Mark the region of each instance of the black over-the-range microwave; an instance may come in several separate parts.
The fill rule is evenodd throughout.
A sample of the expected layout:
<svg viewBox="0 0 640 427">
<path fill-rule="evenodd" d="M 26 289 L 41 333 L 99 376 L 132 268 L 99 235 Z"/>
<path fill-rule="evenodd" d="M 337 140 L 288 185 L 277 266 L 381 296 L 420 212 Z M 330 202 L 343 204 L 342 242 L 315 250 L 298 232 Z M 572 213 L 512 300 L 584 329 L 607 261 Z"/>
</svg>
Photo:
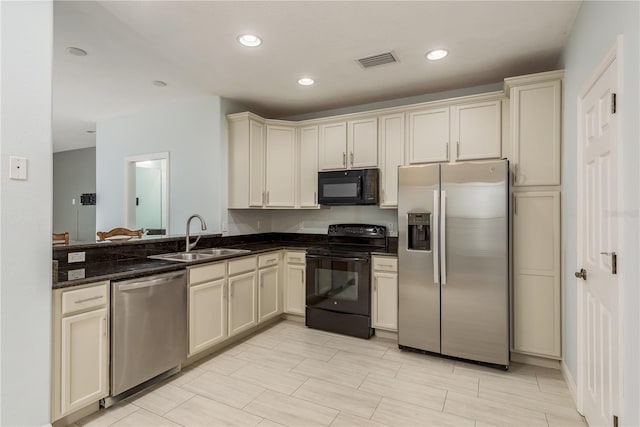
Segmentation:
<svg viewBox="0 0 640 427">
<path fill-rule="evenodd" d="M 377 169 L 369 169 L 338 171 L 318 172 L 318 202 L 322 205 L 378 205 L 379 179 L 379 170 Z"/>
</svg>

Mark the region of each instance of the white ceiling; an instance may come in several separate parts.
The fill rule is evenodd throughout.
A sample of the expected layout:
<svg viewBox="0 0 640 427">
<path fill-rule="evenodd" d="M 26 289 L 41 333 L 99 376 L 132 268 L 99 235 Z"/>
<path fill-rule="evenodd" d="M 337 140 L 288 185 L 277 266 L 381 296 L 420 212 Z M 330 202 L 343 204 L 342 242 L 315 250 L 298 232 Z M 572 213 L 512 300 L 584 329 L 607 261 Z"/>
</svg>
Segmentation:
<svg viewBox="0 0 640 427">
<path fill-rule="evenodd" d="M 253 110 L 269 117 L 280 117 L 358 104 L 497 82 L 506 77 L 555 69 L 580 4 L 575 1 L 494 2 L 482 1 L 257 1 L 55 1 L 54 5 L 53 122 L 54 152 L 95 145 L 95 135 L 85 132 L 94 129 L 96 121 L 162 103 L 212 94 L 236 100 Z M 392 50 L 400 62 L 364 69 L 354 60 Z M 264 44 L 257 48 L 244 48 L 235 39 L 241 33 L 255 33 L 263 38 Z M 451 55 L 439 62 L 426 61 L 423 54 L 435 47 L 446 47 Z M 305 88 L 295 83 L 300 76 L 309 76 L 317 80 L 315 85 Z M 70 46 L 80 47 L 90 53 L 84 57 L 71 56 L 65 49 Z M 169 85 L 162 88 L 151 85 L 153 80 L 164 80 Z"/>
</svg>

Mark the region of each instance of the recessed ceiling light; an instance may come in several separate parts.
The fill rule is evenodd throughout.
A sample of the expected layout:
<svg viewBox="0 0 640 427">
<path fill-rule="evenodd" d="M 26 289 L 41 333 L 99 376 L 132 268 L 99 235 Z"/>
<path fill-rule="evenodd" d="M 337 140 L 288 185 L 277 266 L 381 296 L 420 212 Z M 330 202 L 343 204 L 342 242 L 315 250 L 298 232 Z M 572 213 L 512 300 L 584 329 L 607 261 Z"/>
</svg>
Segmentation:
<svg viewBox="0 0 640 427">
<path fill-rule="evenodd" d="M 152 83 L 153 85 L 159 87 L 163 87 L 167 86 L 167 83 L 163 81 L 157 80 L 152 81 Z"/>
<path fill-rule="evenodd" d="M 433 61 L 442 59 L 448 55 L 448 51 L 445 49 L 438 48 L 440 49 L 435 49 L 430 51 L 426 53 L 426 58 Z"/>
<path fill-rule="evenodd" d="M 298 80 L 298 84 L 305 86 L 313 85 L 316 82 L 311 78 L 307 77 L 303 77 Z"/>
<path fill-rule="evenodd" d="M 67 47 L 67 51 L 71 54 L 75 56 L 86 56 L 87 54 L 88 53 L 84 50 L 76 47 Z"/>
<path fill-rule="evenodd" d="M 261 38 L 255 35 L 251 34 L 246 34 L 238 36 L 237 40 L 243 45 L 247 47 L 255 47 L 260 46 L 262 42 Z"/>
</svg>

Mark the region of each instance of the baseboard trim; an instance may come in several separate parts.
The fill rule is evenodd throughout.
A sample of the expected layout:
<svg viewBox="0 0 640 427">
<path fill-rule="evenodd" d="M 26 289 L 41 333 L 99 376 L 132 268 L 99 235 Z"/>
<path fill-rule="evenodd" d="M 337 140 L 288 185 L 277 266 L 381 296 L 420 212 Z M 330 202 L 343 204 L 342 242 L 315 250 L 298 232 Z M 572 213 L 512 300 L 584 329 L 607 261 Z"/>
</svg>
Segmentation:
<svg viewBox="0 0 640 427">
<path fill-rule="evenodd" d="M 284 313 L 283 316 L 284 319 L 287 320 L 293 321 L 304 324 L 305 320 L 305 316 L 303 315 L 294 314 L 288 313 Z"/>
<path fill-rule="evenodd" d="M 397 332 L 388 331 L 379 329 L 375 329 L 375 336 L 379 338 L 387 340 L 396 341 L 397 343 L 398 336 Z"/>
<path fill-rule="evenodd" d="M 577 408 L 577 386 L 572 374 L 563 359 L 560 364 L 560 368 L 561 372 L 576 406 Z"/>
<path fill-rule="evenodd" d="M 542 357 L 524 354 L 515 352 L 511 352 L 511 356 L 510 359 L 511 361 L 525 364 L 548 368 L 560 370 L 560 361 L 555 359 L 550 359 Z"/>
</svg>

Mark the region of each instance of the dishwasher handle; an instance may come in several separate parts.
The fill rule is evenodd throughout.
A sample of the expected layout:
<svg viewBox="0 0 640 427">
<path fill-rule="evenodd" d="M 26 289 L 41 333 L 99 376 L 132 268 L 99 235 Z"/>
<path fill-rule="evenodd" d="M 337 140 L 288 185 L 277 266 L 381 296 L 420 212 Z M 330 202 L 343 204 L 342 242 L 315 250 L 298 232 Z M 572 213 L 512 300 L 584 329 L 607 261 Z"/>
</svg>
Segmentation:
<svg viewBox="0 0 640 427">
<path fill-rule="evenodd" d="M 160 285 L 181 277 L 185 275 L 183 272 L 169 276 L 166 276 L 153 279 L 145 279 L 135 282 L 122 284 L 118 286 L 118 291 L 125 291 L 144 288 Z"/>
</svg>

